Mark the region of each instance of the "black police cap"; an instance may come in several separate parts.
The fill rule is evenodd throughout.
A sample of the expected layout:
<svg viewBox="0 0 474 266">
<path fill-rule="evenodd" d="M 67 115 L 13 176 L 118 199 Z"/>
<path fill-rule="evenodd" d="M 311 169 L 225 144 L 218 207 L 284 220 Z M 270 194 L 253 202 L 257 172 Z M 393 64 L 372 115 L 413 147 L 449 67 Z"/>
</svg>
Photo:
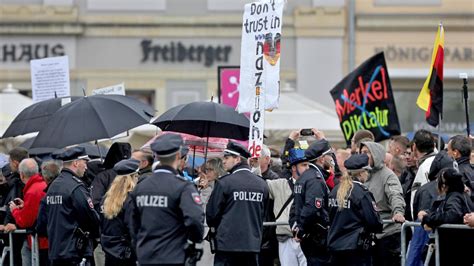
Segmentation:
<svg viewBox="0 0 474 266">
<path fill-rule="evenodd" d="M 240 144 L 235 142 L 229 141 L 229 142 L 225 150 L 224 151 L 224 155 L 229 155 L 240 156 L 245 158 L 247 159 L 252 156 L 251 155 L 248 150 L 244 146 Z"/>
<path fill-rule="evenodd" d="M 90 160 L 90 159 L 86 153 L 85 149 L 86 148 L 77 146 L 75 147 L 69 148 L 65 150 L 62 150 L 52 154 L 53 159 L 61 160 L 64 162 L 68 162 L 81 159 L 86 160 Z"/>
<path fill-rule="evenodd" d="M 345 166 L 347 170 L 359 170 L 364 169 L 368 170 L 370 169 L 369 162 L 369 158 L 367 154 L 356 154 L 351 156 L 344 162 L 344 166 Z"/>
<path fill-rule="evenodd" d="M 151 150 L 155 153 L 160 156 L 170 156 L 176 153 L 180 150 L 184 143 L 182 138 L 180 135 L 174 134 L 164 134 L 156 139 L 150 146 Z"/>
<path fill-rule="evenodd" d="M 325 154 L 331 152 L 331 148 L 328 141 L 324 139 L 321 139 L 311 144 L 307 150 L 305 152 L 305 157 L 310 161 L 316 159 Z"/>
<path fill-rule="evenodd" d="M 139 171 L 139 165 L 140 161 L 133 159 L 125 159 L 115 164 L 113 168 L 117 175 L 127 175 L 135 173 Z"/>
</svg>

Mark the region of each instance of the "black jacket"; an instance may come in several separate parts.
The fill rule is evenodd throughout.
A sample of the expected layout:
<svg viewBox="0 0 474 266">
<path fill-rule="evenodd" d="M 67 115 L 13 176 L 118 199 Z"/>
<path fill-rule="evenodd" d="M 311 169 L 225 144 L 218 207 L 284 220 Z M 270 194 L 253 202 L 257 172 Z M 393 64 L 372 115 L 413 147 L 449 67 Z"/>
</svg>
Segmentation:
<svg viewBox="0 0 474 266">
<path fill-rule="evenodd" d="M 99 236 L 99 217 L 93 206 L 92 200 L 89 192 L 82 181 L 69 169 L 65 168 L 61 173 L 49 186 L 45 199 L 46 204 L 41 207 L 37 223 L 38 230 L 41 232 L 47 231 L 49 246 L 49 260 L 68 259 L 80 259 L 84 257 L 91 257 L 93 253 L 92 239 Z M 79 238 L 77 231 L 78 228 L 85 232 L 90 232 L 90 238 L 85 241 L 85 247 L 83 251 L 76 249 L 76 243 Z M 47 215 L 40 215 L 42 211 Z"/>
<path fill-rule="evenodd" d="M 220 251 L 239 252 L 259 252 L 262 238 L 262 232 L 265 204 L 269 196 L 269 191 L 266 182 L 261 178 L 251 173 L 247 165 L 238 165 L 231 170 L 231 174 L 222 177 L 216 180 L 213 190 L 207 205 L 206 212 L 207 224 L 211 227 L 216 229 L 216 250 Z"/>
<path fill-rule="evenodd" d="M 437 180 L 433 180 L 428 183 L 420 187 L 416 192 L 414 199 L 413 205 L 414 221 L 415 219 L 416 221 L 418 212 L 423 210 L 427 212 L 430 210 L 433 204 L 438 197 L 439 196 L 437 186 Z"/>
<path fill-rule="evenodd" d="M 184 247 L 188 239 L 194 242 L 201 242 L 203 238 L 203 222 L 204 218 L 200 196 L 193 184 L 183 179 L 172 167 L 161 166 L 155 170 L 153 175 L 139 180 L 134 190 L 129 195 L 130 200 L 125 207 L 128 226 L 139 264 L 182 264 L 185 260 L 185 254 Z"/>
<path fill-rule="evenodd" d="M 99 210 L 101 201 L 117 174 L 116 173 L 113 169 L 108 169 L 103 171 L 96 175 L 92 182 L 92 189 L 91 187 L 93 203 L 96 208 L 96 210 Z"/>
<path fill-rule="evenodd" d="M 329 213 L 331 224 L 328 235 L 328 249 L 331 251 L 340 251 L 355 250 L 359 248 L 359 240 L 367 234 L 381 232 L 383 227 L 382 221 L 376 209 L 375 201 L 371 192 L 364 186 L 360 182 L 354 181 L 352 191 L 342 210 L 338 210 L 337 193 L 340 187 L 338 184 L 331 192 L 328 201 Z"/>
<path fill-rule="evenodd" d="M 295 197 L 294 200 L 294 211 L 290 213 L 290 227 L 296 227 L 298 231 L 298 237 L 301 238 L 306 234 L 311 234 L 316 229 L 321 226 L 326 228 L 329 224 L 329 219 L 327 206 L 329 190 L 322 175 L 317 166 L 310 164 L 310 167 L 301 176 L 296 182 L 294 188 Z"/>
<path fill-rule="evenodd" d="M 106 218 L 102 212 L 101 215 L 101 234 L 100 241 L 104 252 L 118 259 L 137 259 L 133 248 L 132 247 L 131 239 L 126 222 L 125 211 L 122 207 L 122 209 L 117 216 L 111 219 Z M 124 207 L 130 204 L 130 198 L 127 198 L 124 203 Z M 103 200 L 101 205 L 103 206 Z"/>
<path fill-rule="evenodd" d="M 16 198 L 24 199 L 23 198 L 23 189 L 25 185 L 21 180 L 19 174 L 15 172 L 11 174 L 10 178 L 8 179 L 9 189 L 9 190 L 4 200 L 4 204 L 6 207 L 6 214 L 5 218 L 4 223 L 5 224 L 9 223 L 16 224 L 15 220 L 11 213 L 10 209 L 8 206 L 10 201 L 12 201 Z"/>
<path fill-rule="evenodd" d="M 416 174 L 416 172 L 412 171 L 415 169 L 407 167 L 402 173 L 400 177 L 399 176 L 400 181 L 403 191 L 403 196 L 407 207 L 411 205 L 411 199 L 412 187 Z M 413 221 L 417 217 L 413 218 L 410 211 L 406 211 L 405 214 L 405 218 L 409 221 Z"/>
<path fill-rule="evenodd" d="M 424 217 L 422 221 L 422 225 L 426 224 L 427 225 L 432 228 L 435 228 L 443 224 L 463 224 L 463 217 L 466 213 L 474 211 L 474 208 L 470 198 L 461 193 L 457 192 L 451 192 L 435 201 L 427 216 Z"/>
<path fill-rule="evenodd" d="M 463 183 L 464 183 L 473 190 L 474 188 L 474 166 L 470 164 L 470 158 L 468 157 L 461 157 L 455 160 L 458 164 L 458 167 L 459 171 L 463 176 Z"/>
</svg>

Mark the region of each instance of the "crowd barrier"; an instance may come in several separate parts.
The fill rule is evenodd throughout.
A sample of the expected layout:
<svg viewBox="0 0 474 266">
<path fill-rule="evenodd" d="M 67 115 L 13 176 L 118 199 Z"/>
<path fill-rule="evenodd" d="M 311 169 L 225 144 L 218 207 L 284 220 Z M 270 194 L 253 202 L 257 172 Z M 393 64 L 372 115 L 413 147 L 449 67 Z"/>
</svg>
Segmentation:
<svg viewBox="0 0 474 266">
<path fill-rule="evenodd" d="M 10 246 L 5 246 L 3 250 L 0 262 L 0 266 L 4 266 L 5 264 L 6 257 L 8 254 L 9 258 L 9 265 L 11 266 L 15 265 L 14 261 L 13 244 L 13 234 L 31 234 L 31 231 L 23 229 L 19 229 L 8 233 L 9 245 Z M 32 234 L 31 255 L 31 266 L 39 266 L 39 252 L 38 239 L 36 234 Z M 7 234 L 7 233 L 3 233 L 3 234 Z"/>
<path fill-rule="evenodd" d="M 4 263 L 8 253 L 9 259 L 9 265 L 11 266 L 15 265 L 14 263 L 13 248 L 13 234 L 31 234 L 31 231 L 20 229 L 8 233 L 9 237 L 9 247 L 5 246 L 4 250 L 3 250 L 0 262 L 0 266 L 4 266 Z M 400 250 L 401 260 L 401 265 L 406 266 L 407 245 L 406 240 L 406 234 L 407 228 L 418 226 L 422 226 L 420 222 L 412 222 L 408 221 L 403 223 L 402 222 L 400 236 L 401 236 L 401 246 Z M 440 266 L 440 251 L 438 247 L 439 245 L 439 235 L 437 230 L 434 230 L 433 233 L 435 239 L 435 243 L 429 247 L 429 249 L 425 263 L 426 266 L 433 252 L 435 253 L 435 265 Z M 39 252 L 38 239 L 37 235 L 32 235 L 31 258 L 31 266 L 39 266 Z M 455 224 L 446 224 L 437 228 L 445 228 L 461 230 L 474 230 L 474 228 L 468 227 L 467 225 Z M 262 226 L 289 226 L 288 222 L 264 222 Z M 382 222 L 385 224 L 390 224 L 395 223 L 391 220 L 383 220 Z"/>
</svg>

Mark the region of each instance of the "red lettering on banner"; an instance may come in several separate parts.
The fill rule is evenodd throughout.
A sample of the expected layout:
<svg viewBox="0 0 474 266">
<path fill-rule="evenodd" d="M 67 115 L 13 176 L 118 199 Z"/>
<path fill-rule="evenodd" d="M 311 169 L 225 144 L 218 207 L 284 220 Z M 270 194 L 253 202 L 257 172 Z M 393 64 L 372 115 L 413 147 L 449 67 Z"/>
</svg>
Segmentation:
<svg viewBox="0 0 474 266">
<path fill-rule="evenodd" d="M 252 141 L 251 146 L 250 144 L 249 151 L 250 153 L 252 158 L 258 157 L 256 158 L 260 157 L 261 149 L 262 151 L 262 146 L 260 145 L 256 145 L 256 141 Z"/>
</svg>

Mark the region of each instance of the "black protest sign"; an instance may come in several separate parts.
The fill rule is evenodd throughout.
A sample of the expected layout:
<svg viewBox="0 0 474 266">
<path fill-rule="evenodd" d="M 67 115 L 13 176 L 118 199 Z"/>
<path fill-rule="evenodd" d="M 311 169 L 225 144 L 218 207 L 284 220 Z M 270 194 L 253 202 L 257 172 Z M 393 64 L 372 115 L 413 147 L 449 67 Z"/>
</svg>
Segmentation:
<svg viewBox="0 0 474 266">
<path fill-rule="evenodd" d="M 381 52 L 367 60 L 338 83 L 330 92 L 335 103 L 337 113 L 345 140 L 349 144 L 355 132 L 360 129 L 366 129 L 371 131 L 375 137 L 375 141 L 379 141 L 390 138 L 390 136 L 400 134 L 400 127 L 393 95 L 391 85 L 383 52 Z"/>
</svg>

